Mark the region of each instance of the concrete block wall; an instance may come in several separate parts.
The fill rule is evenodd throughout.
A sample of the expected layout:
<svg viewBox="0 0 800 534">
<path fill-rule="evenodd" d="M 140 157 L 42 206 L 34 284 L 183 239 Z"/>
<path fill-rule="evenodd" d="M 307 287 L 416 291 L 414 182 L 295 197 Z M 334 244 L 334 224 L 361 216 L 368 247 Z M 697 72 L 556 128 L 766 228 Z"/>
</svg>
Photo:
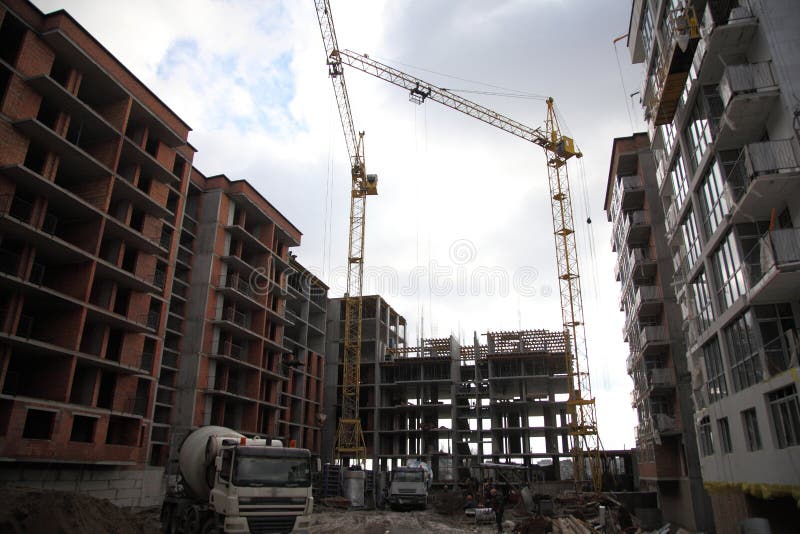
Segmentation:
<svg viewBox="0 0 800 534">
<path fill-rule="evenodd" d="M 0 482 L 5 486 L 10 486 L 82 493 L 100 499 L 106 499 L 120 507 L 149 507 L 161 505 L 165 494 L 166 488 L 163 468 L 154 467 L 142 469 L 61 467 L 41 466 L 33 464 L 24 465 L 5 465 L 0 468 Z"/>
</svg>

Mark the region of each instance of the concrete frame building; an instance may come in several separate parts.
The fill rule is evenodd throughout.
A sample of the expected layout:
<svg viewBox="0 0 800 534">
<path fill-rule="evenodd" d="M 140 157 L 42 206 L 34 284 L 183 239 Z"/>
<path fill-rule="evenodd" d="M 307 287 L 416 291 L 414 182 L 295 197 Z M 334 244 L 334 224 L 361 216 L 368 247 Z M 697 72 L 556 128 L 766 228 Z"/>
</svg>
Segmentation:
<svg viewBox="0 0 800 534">
<path fill-rule="evenodd" d="M 537 330 L 514 332 L 492 332 L 486 334 L 486 344 L 480 344 L 476 334 L 473 345 L 461 346 L 455 338 L 423 339 L 422 346 L 389 351 L 381 365 L 381 441 L 378 453 L 382 468 L 400 465 L 406 460 L 421 457 L 429 458 L 436 469 L 436 479 L 445 482 L 469 475 L 469 469 L 485 462 L 508 463 L 530 466 L 542 459 L 552 460 L 549 479 L 560 480 L 560 457 L 570 457 L 567 420 L 568 382 L 566 372 L 565 342 L 564 333 Z"/>
<path fill-rule="evenodd" d="M 165 470 L 187 431 L 204 424 L 222 424 L 244 432 L 284 438 L 319 453 L 326 298 L 326 287 L 290 258 L 289 248 L 300 244 L 301 233 L 248 183 L 217 175 L 207 178 L 191 165 L 195 150 L 187 141 L 190 128 L 65 11 L 44 14 L 26 0 L 0 1 L 0 460 L 0 479 L 13 484 L 86 492 L 123 506 L 160 504 Z M 287 284 L 293 272 L 298 272 L 296 284 Z"/>
<path fill-rule="evenodd" d="M 380 438 L 379 426 L 381 389 L 379 379 L 381 375 L 380 366 L 388 349 L 405 348 L 406 320 L 400 315 L 381 297 L 377 295 L 363 296 L 361 362 L 360 411 L 368 458 L 372 466 L 379 465 L 378 448 L 374 445 Z M 341 413 L 342 375 L 341 367 L 344 349 L 344 326 L 345 298 L 335 298 L 328 301 L 325 376 L 324 407 L 326 417 L 324 425 L 322 458 L 327 462 L 332 461 L 337 435 L 337 423 Z"/>
<path fill-rule="evenodd" d="M 292 271 L 288 279 L 288 296 L 284 315 L 288 322 L 284 329 L 284 345 L 291 350 L 294 358 L 287 361 L 288 371 L 282 406 L 286 407 L 286 412 L 281 421 L 281 435 L 295 442 L 298 447 L 307 448 L 318 456 L 322 449 L 322 425 L 325 420 L 323 405 L 325 367 L 325 351 L 327 312 L 327 296 L 328 286 L 292 258 L 290 264 Z"/>
<path fill-rule="evenodd" d="M 800 252 L 800 150 L 798 146 L 800 77 L 797 28 L 800 24 L 800 11 L 792 0 L 755 0 L 694 2 L 633 0 L 628 44 L 633 62 L 645 65 L 642 101 L 649 128 L 658 184 L 675 271 L 672 283 L 681 312 L 691 380 L 703 483 L 710 493 L 717 531 L 735 532 L 740 522 L 750 517 L 767 517 L 774 532 L 795 528 L 800 519 L 794 497 L 800 489 L 800 474 L 793 466 L 800 465 L 800 402 L 798 398 L 798 322 L 800 318 L 800 280 L 797 268 Z"/>
<path fill-rule="evenodd" d="M 708 495 L 703 488 L 693 414 L 691 381 L 683 339 L 681 313 L 672 288 L 673 273 L 672 256 L 666 236 L 664 215 L 660 199 L 654 160 L 647 133 L 638 133 L 631 136 L 614 139 L 604 208 L 612 228 L 612 249 L 618 254 L 614 273 L 621 286 L 620 308 L 626 315 L 623 337 L 630 347 L 626 368 L 633 379 L 632 406 L 637 410 L 638 424 L 635 431 L 640 490 L 656 492 L 663 521 L 692 530 L 713 531 L 713 522 Z"/>
<path fill-rule="evenodd" d="M 480 344 L 476 335 L 473 345 L 461 346 L 455 338 L 424 339 L 420 347 L 405 347 L 405 319 L 399 315 L 379 296 L 365 297 L 364 328 L 361 361 L 361 416 L 370 468 L 385 470 L 404 464 L 406 460 L 424 458 L 434 466 L 436 480 L 443 483 L 468 474 L 470 468 L 485 462 L 513 463 L 529 466 L 544 458 L 552 461 L 550 479 L 560 480 L 560 458 L 570 458 L 566 403 L 568 386 L 563 334 L 558 332 L 534 331 L 488 333 L 486 344 Z M 328 315 L 328 337 L 325 403 L 327 417 L 323 457 L 328 460 L 333 452 L 341 384 L 342 320 L 344 299 L 330 299 Z"/>
<path fill-rule="evenodd" d="M 185 232 L 182 238 L 183 262 L 189 273 L 184 335 L 179 346 L 178 330 L 165 339 L 165 344 L 180 353 L 177 381 L 178 394 L 171 451 L 176 456 L 179 444 L 190 429 L 209 424 L 229 427 L 242 432 L 278 437 L 282 415 L 289 349 L 283 344 L 283 329 L 289 322 L 284 313 L 287 296 L 287 278 L 290 271 L 289 247 L 299 245 L 301 233 L 245 180 L 232 181 L 222 175 L 205 178 L 194 168 L 192 175 L 192 188 L 184 217 L 196 234 Z"/>
</svg>

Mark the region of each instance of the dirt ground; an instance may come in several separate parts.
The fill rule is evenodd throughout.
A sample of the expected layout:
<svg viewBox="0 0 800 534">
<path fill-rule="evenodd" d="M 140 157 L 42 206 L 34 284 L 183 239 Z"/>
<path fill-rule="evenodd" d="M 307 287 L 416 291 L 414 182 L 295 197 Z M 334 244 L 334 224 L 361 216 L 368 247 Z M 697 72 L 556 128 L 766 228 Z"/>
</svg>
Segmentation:
<svg viewBox="0 0 800 534">
<path fill-rule="evenodd" d="M 315 509 L 311 534 L 399 534 L 414 533 L 418 534 L 441 533 L 496 533 L 495 523 L 475 525 L 474 520 L 461 514 L 451 516 L 440 514 L 432 510 L 399 512 L 379 510 L 360 511 L 344 510 L 332 508 Z"/>
<path fill-rule="evenodd" d="M 70 492 L 4 487 L 0 489 L 0 532 L 4 534 L 74 534 L 92 533 L 137 534 L 155 534 L 161 532 L 158 508 L 134 509 L 122 509 L 105 500 Z M 440 514 L 434 510 L 398 512 L 379 510 L 355 511 L 317 505 L 313 517 L 312 534 L 377 534 L 490 533 L 495 532 L 495 523 L 475 525 L 474 520 L 460 513 L 450 515 Z M 512 514 L 507 512 L 506 519 L 514 520 Z"/>
<path fill-rule="evenodd" d="M 88 496 L 70 492 L 2 487 L 0 491 L 0 532 L 11 534 L 29 533 L 34 534 L 110 533 L 125 534 L 148 534 L 160 531 L 157 512 L 147 509 L 139 511 L 133 511 L 121 509 L 106 500 L 96 499 Z"/>
</svg>

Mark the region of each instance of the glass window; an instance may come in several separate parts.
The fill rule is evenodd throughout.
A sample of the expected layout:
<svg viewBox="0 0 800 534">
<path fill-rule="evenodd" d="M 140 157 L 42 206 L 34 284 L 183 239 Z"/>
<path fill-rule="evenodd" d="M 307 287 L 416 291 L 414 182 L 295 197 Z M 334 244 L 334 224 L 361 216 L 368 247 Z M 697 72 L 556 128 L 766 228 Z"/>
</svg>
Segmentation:
<svg viewBox="0 0 800 534">
<path fill-rule="evenodd" d="M 697 169 L 709 146 L 713 142 L 714 136 L 713 132 L 721 114 L 721 101 L 718 96 L 716 86 L 703 87 L 703 92 L 697 98 L 693 107 L 689 122 L 686 127 L 685 134 L 686 140 L 689 147 L 689 157 L 694 169 Z"/>
<path fill-rule="evenodd" d="M 761 362 L 757 344 L 753 338 L 753 330 L 752 319 L 749 313 L 745 312 L 732 323 L 724 329 L 729 355 L 729 362 L 735 391 L 739 391 L 761 381 L 763 377 Z"/>
<path fill-rule="evenodd" d="M 714 452 L 711 426 L 709 417 L 705 417 L 701 419 L 698 429 L 698 433 L 700 445 L 700 451 L 703 456 L 708 456 L 713 454 Z"/>
<path fill-rule="evenodd" d="M 767 371 L 770 375 L 775 375 L 788 369 L 792 356 L 797 350 L 797 338 L 794 319 L 790 303 L 762 305 L 754 307 L 765 355 L 765 363 Z"/>
<path fill-rule="evenodd" d="M 705 271 L 701 271 L 695 279 L 691 282 L 692 298 L 696 319 L 700 332 L 704 331 L 714 319 L 714 312 L 711 303 L 711 295 Z"/>
<path fill-rule="evenodd" d="M 721 452 L 724 454 L 732 453 L 732 443 L 731 441 L 729 425 L 727 417 L 717 419 L 718 428 L 718 432 Z"/>
<path fill-rule="evenodd" d="M 753 451 L 760 450 L 762 447 L 755 408 L 752 408 L 741 412 L 746 443 L 748 451 Z"/>
<path fill-rule="evenodd" d="M 724 191 L 724 173 L 718 161 L 714 160 L 711 164 L 701 184 L 699 192 L 701 204 L 701 210 L 703 218 L 703 224 L 707 237 L 712 235 L 730 209 Z"/>
<path fill-rule="evenodd" d="M 691 269 L 699 258 L 701 251 L 701 246 L 696 223 L 693 211 L 690 209 L 681 225 L 681 229 L 687 254 L 687 268 Z"/>
<path fill-rule="evenodd" d="M 769 405 L 770 415 L 775 432 L 778 448 L 783 448 L 800 445 L 800 405 L 795 385 L 792 384 L 775 391 L 768 393 L 767 397 Z"/>
<path fill-rule="evenodd" d="M 728 393 L 724 367 L 720 350 L 719 344 L 715 336 L 711 341 L 702 347 L 702 351 L 705 364 L 706 374 L 706 386 L 709 402 L 712 403 L 721 398 L 725 397 Z"/>
<path fill-rule="evenodd" d="M 669 178 L 671 182 L 676 201 L 675 202 L 676 207 L 680 207 L 687 196 L 688 192 L 688 179 L 684 162 L 680 152 L 678 152 L 676 156 L 675 161 L 669 171 Z"/>
<path fill-rule="evenodd" d="M 725 309 L 729 307 L 742 295 L 746 292 L 741 256 L 736 241 L 734 233 L 730 230 L 722 243 L 713 255 L 712 260 L 716 272 L 719 301 L 720 308 Z"/>
<path fill-rule="evenodd" d="M 653 18 L 649 3 L 646 2 L 643 7 L 643 15 L 641 29 L 643 43 L 646 57 L 651 57 L 649 55 L 653 41 Z"/>
</svg>

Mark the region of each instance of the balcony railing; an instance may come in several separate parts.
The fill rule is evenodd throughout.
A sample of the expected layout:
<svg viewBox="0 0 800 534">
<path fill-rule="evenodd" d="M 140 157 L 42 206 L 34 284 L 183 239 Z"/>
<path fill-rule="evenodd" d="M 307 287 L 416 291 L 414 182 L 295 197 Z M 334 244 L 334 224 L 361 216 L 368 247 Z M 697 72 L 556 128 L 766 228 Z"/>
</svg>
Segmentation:
<svg viewBox="0 0 800 534">
<path fill-rule="evenodd" d="M 33 210 L 33 204 L 23 199 L 18 196 L 6 194 L 7 195 L 0 195 L 0 215 L 7 215 L 21 222 L 28 224 Z"/>
<path fill-rule="evenodd" d="M 759 245 L 746 258 L 750 279 L 751 287 L 755 286 L 765 274 L 774 269 L 782 271 L 795 271 L 800 270 L 800 228 L 771 230 L 759 239 Z"/>
<path fill-rule="evenodd" d="M 653 415 L 653 419 L 654 425 L 656 429 L 659 433 L 667 433 L 674 432 L 678 431 L 678 426 L 676 417 L 661 413 L 657 413 Z"/>
<path fill-rule="evenodd" d="M 736 95 L 741 94 L 755 93 L 761 90 L 775 87 L 776 85 L 770 62 L 760 62 L 737 65 L 730 65 L 726 66 L 722 77 L 720 81 L 718 90 L 724 106 L 727 106 Z"/>
<path fill-rule="evenodd" d="M 800 169 L 800 164 L 793 148 L 791 139 L 784 140 L 776 140 L 747 144 L 741 151 L 739 157 L 732 168 L 728 172 L 726 178 L 726 187 L 733 203 L 740 201 L 751 185 L 761 175 L 773 175 Z"/>
<path fill-rule="evenodd" d="M 222 309 L 221 316 L 221 320 L 229 321 L 234 323 L 244 328 L 249 328 L 250 324 L 249 318 L 246 314 L 231 307 L 227 307 Z"/>
<path fill-rule="evenodd" d="M 671 387 L 675 385 L 675 379 L 672 370 L 668 368 L 654 368 L 650 370 L 648 377 L 648 382 L 650 386 L 655 388 L 662 387 Z"/>
<path fill-rule="evenodd" d="M 218 281 L 218 287 L 232 288 L 242 294 L 251 298 L 257 298 L 258 295 L 247 279 L 235 274 L 229 273 L 224 275 L 220 275 Z"/>
<path fill-rule="evenodd" d="M 661 302 L 663 298 L 660 286 L 648 286 L 639 286 L 636 291 L 634 298 L 634 309 L 639 310 L 643 304 Z"/>
<path fill-rule="evenodd" d="M 643 348 L 644 347 L 649 344 L 658 343 L 665 343 L 668 339 L 664 326 L 644 326 L 641 331 L 640 339 Z"/>
</svg>

